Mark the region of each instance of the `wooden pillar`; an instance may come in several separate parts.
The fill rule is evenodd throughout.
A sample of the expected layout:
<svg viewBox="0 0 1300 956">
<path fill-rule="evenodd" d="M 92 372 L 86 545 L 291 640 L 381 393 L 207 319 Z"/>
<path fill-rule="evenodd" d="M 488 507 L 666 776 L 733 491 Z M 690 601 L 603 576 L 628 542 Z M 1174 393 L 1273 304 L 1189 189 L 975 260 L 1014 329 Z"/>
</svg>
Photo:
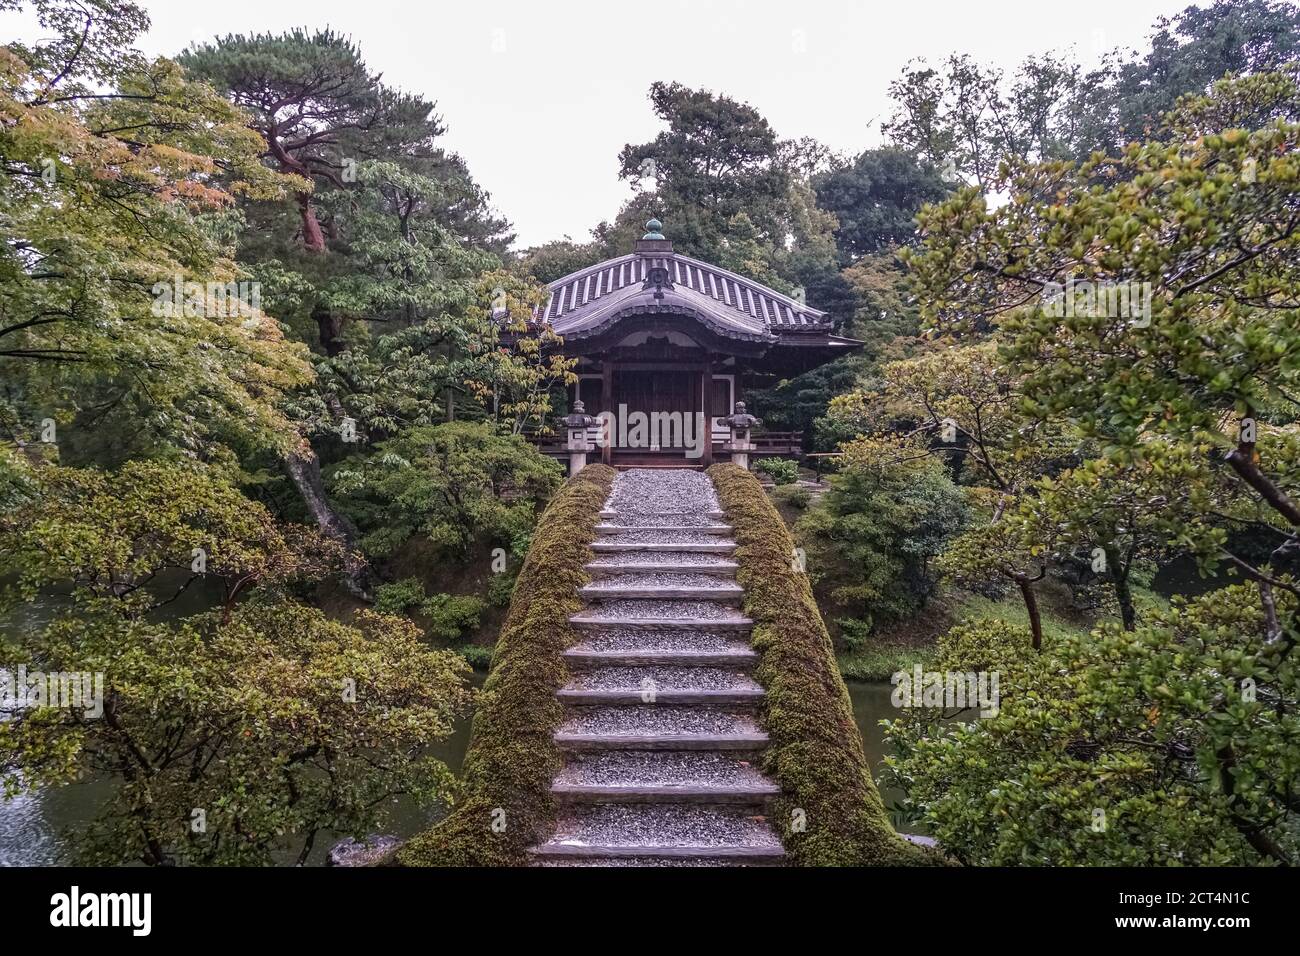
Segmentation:
<svg viewBox="0 0 1300 956">
<path fill-rule="evenodd" d="M 613 378 L 613 364 L 607 357 L 602 360 L 602 402 L 604 409 L 613 413 L 617 412 L 613 402 L 612 382 Z M 613 445 L 617 436 L 617 421 L 614 420 L 610 430 L 609 440 L 605 442 L 601 450 L 602 462 L 606 465 L 611 465 Z"/>
<path fill-rule="evenodd" d="M 703 467 L 708 468 L 713 462 L 711 400 L 713 387 L 712 382 L 712 355 L 706 358 L 702 373 L 701 400 L 703 415 L 704 438 L 702 448 L 702 456 L 701 460 Z"/>
</svg>

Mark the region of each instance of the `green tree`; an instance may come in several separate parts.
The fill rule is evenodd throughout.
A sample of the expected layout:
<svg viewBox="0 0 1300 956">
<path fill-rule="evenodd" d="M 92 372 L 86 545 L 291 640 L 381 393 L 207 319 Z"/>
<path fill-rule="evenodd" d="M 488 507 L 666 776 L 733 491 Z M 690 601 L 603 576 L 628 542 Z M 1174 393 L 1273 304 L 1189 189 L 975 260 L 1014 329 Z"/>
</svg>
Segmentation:
<svg viewBox="0 0 1300 956">
<path fill-rule="evenodd" d="M 806 551 L 808 573 L 816 588 L 848 614 L 870 626 L 901 619 L 919 610 L 933 590 L 936 578 L 929 565 L 950 537 L 960 532 L 968 517 L 961 492 L 954 487 L 941 462 L 907 439 L 865 437 L 845 444 L 841 469 L 830 479 L 831 489 L 796 523 L 795 536 Z"/>
<path fill-rule="evenodd" d="M 1277 666 L 1287 647 L 1270 629 L 1252 588 L 1237 585 L 1158 612 L 1132 632 L 1111 623 L 1089 635 L 1071 635 L 1034 655 L 1017 629 L 997 621 L 958 627 L 942 640 L 938 670 L 999 672 L 998 715 L 975 722 L 942 723 L 935 708 L 914 708 L 890 726 L 886 734 L 896 753 L 887 760 L 889 778 L 907 791 L 906 810 L 925 821 L 948 852 L 973 865 L 1243 865 L 1296 862 L 1300 846 L 1294 823 L 1294 783 L 1300 764 L 1296 746 L 1296 668 Z M 1294 612 L 1294 597 L 1286 595 L 1283 614 Z"/>
<path fill-rule="evenodd" d="M 524 554 L 540 508 L 562 481 L 561 469 L 518 435 L 502 436 L 485 423 L 455 422 L 409 429 L 379 445 L 378 455 L 342 462 L 332 473 L 333 487 L 362 518 L 365 548 L 374 555 L 387 554 L 418 532 L 454 557 L 464 557 L 477 537 L 512 547 L 516 554 Z"/>
<path fill-rule="evenodd" d="M 109 775 L 114 795 L 77 841 L 85 862 L 100 864 L 268 864 L 284 857 L 304 862 L 321 831 L 363 834 L 383 822 L 383 808 L 399 793 L 431 805 L 448 801 L 454 781 L 446 766 L 422 754 L 428 745 L 447 736 L 469 701 L 460 657 L 426 648 L 416 625 L 400 618 L 363 611 L 350 623 L 337 622 L 289 597 L 293 582 L 314 583 L 336 554 L 314 530 L 278 527 L 269 514 L 218 477 L 192 466 L 136 462 L 117 474 L 16 462 L 0 515 L 0 574 L 17 579 L 9 599 L 28 599 L 39 589 L 70 587 L 70 597 L 46 627 L 20 633 L 0 647 L 0 667 L 92 676 L 94 690 L 79 701 L 40 699 L 7 708 L 0 726 L 0 769 L 6 794 L 72 781 L 88 771 Z M 223 581 L 222 608 L 167 622 L 155 612 L 207 574 Z"/>
</svg>

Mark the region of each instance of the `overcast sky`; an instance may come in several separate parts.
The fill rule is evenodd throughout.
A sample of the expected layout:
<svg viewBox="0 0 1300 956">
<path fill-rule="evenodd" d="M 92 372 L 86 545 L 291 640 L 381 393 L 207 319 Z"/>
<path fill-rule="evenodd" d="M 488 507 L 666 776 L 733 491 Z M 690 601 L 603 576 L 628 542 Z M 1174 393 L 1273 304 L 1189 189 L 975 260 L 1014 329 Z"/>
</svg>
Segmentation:
<svg viewBox="0 0 1300 956">
<path fill-rule="evenodd" d="M 760 109 L 782 139 L 810 135 L 847 154 L 879 143 L 879 124 L 891 114 L 886 88 L 907 61 L 920 56 L 934 61 L 955 50 L 1010 69 L 1028 54 L 1073 48 L 1086 65 L 1110 48 L 1142 46 L 1155 18 L 1187 7 L 1189 0 L 1090 0 L 1085 4 L 1035 0 L 911 0 L 888 2 L 857 0 L 665 0 L 566 2 L 559 0 L 461 0 L 451 3 L 384 0 L 141 0 L 154 22 L 141 45 L 148 53 L 172 55 L 191 44 L 231 32 L 279 32 L 295 26 L 331 26 L 357 41 L 369 65 L 390 83 L 435 99 L 449 129 L 444 144 L 466 156 L 470 170 L 517 231 L 521 247 L 567 236 L 584 241 L 595 223 L 613 216 L 632 190 L 618 179 L 617 153 L 625 143 L 649 141 L 660 128 L 646 97 L 651 81 L 668 80 L 727 93 Z M 30 23 L 0 14 L 0 39 L 37 36 Z"/>
</svg>

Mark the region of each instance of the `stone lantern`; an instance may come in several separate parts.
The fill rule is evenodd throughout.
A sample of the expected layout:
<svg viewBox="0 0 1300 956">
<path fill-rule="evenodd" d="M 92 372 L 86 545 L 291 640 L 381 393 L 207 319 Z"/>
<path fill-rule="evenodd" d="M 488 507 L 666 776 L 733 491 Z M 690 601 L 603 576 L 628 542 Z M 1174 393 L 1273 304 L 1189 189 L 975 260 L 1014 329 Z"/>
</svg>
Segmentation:
<svg viewBox="0 0 1300 956">
<path fill-rule="evenodd" d="M 747 470 L 749 466 L 749 454 L 754 448 L 750 436 L 750 431 L 753 426 L 761 424 L 759 419 L 747 413 L 745 402 L 736 402 L 733 414 L 721 419 L 721 423 L 730 428 L 730 443 L 728 447 L 733 463 Z"/>
<path fill-rule="evenodd" d="M 579 399 L 574 402 L 571 413 L 562 420 L 567 430 L 567 447 L 569 454 L 569 476 L 575 475 L 587 465 L 587 453 L 593 449 L 587 430 L 598 423 L 598 419 L 585 413 L 584 403 Z"/>
</svg>

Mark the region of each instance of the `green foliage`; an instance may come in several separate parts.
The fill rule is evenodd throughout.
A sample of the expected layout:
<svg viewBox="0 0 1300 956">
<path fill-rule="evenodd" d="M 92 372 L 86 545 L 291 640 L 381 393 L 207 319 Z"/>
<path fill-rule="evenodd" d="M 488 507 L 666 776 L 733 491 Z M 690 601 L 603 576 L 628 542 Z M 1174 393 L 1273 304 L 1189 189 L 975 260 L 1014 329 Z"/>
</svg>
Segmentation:
<svg viewBox="0 0 1300 956">
<path fill-rule="evenodd" d="M 518 435 L 500 435 L 487 423 L 455 422 L 412 428 L 380 444 L 375 455 L 347 460 L 332 472 L 332 486 L 353 514 L 360 516 L 366 550 L 375 555 L 388 554 L 417 532 L 453 556 L 466 556 L 476 538 L 509 546 L 517 555 L 526 551 L 539 508 L 561 482 L 561 469 Z"/>
<path fill-rule="evenodd" d="M 798 480 L 798 463 L 792 460 L 780 458 L 762 458 L 755 465 L 756 470 L 767 476 L 778 486 L 792 484 Z"/>
<path fill-rule="evenodd" d="M 887 735 L 898 753 L 887 762 L 893 779 L 908 792 L 911 809 L 921 814 L 946 849 L 971 864 L 1130 865 L 1239 865 L 1295 859 L 1300 843 L 1288 812 L 1289 784 L 1298 768 L 1295 748 L 1297 679 L 1294 662 L 1278 665 L 1295 633 L 1281 641 L 1271 634 L 1252 587 L 1231 587 L 1167 609 L 1130 633 L 1115 624 L 1050 642 L 1044 655 L 1033 654 L 1021 628 L 993 621 L 957 627 L 942 641 L 938 669 L 999 671 L 1000 714 L 973 724 L 941 725 L 933 713 L 916 710 L 891 725 Z M 1280 612 L 1293 612 L 1295 600 L 1288 595 Z"/>
<path fill-rule="evenodd" d="M 847 680 L 874 681 L 888 681 L 892 675 L 900 671 L 910 671 L 918 663 L 929 670 L 935 650 L 929 646 L 886 644 L 867 646 L 866 639 L 858 649 L 840 655 L 837 660 L 841 676 Z M 843 629 L 848 622 L 845 618 L 835 622 Z"/>
<path fill-rule="evenodd" d="M 967 519 L 963 499 L 939 461 L 905 439 L 858 439 L 846 445 L 840 471 L 830 478 L 831 490 L 797 522 L 794 533 L 806 550 L 809 576 L 818 589 L 867 626 L 898 619 L 919 610 L 935 585 L 929 564 L 952 535 L 959 533 Z"/>
<path fill-rule="evenodd" d="M 317 581 L 340 557 L 316 532 L 278 525 L 263 507 L 242 497 L 230 484 L 192 465 L 134 461 L 117 473 L 13 463 L 0 517 L 0 574 L 14 576 L 13 596 L 26 599 L 55 585 L 69 594 L 48 626 L 18 633 L 0 649 L 0 667 L 95 675 L 103 694 L 92 707 L 37 706 L 12 710 L 0 724 L 0 770 L 7 794 L 69 782 L 91 771 L 113 777 L 113 797 L 76 843 L 86 863 L 270 865 L 288 851 L 303 861 L 320 831 L 363 834 L 382 824 L 389 797 L 404 793 L 431 807 L 450 798 L 451 771 L 421 751 L 446 735 L 470 701 L 459 656 L 426 648 L 410 621 L 366 610 L 345 624 L 288 598 L 283 587 L 296 580 Z M 154 612 L 206 575 L 223 581 L 222 607 L 168 622 Z M 204 813 L 204 829 L 191 829 L 196 808 Z"/>
<path fill-rule="evenodd" d="M 902 149 L 887 147 L 864 151 L 849 165 L 833 169 L 814 178 L 813 183 L 819 205 L 836 216 L 835 238 L 842 256 L 846 262 L 911 241 L 915 234 L 915 216 L 923 205 L 943 198 L 948 188 L 934 170 L 921 164 L 914 155 Z"/>
<path fill-rule="evenodd" d="M 452 641 L 479 627 L 481 616 L 486 606 L 484 600 L 472 595 L 454 595 L 442 593 L 430 596 L 426 594 L 424 586 L 417 578 L 406 578 L 399 581 L 381 585 L 376 590 L 375 609 L 382 613 L 415 615 L 424 623 L 426 634 L 434 639 Z"/>
<path fill-rule="evenodd" d="M 475 644 L 461 645 L 456 651 L 475 671 L 486 671 L 490 666 L 494 652 L 492 647 Z"/>
<path fill-rule="evenodd" d="M 583 567 L 593 557 L 589 545 L 616 474 L 612 468 L 592 464 L 564 484 L 551 501 L 538 524 L 537 533 L 520 572 L 512 604 L 492 658 L 492 669 L 482 691 L 464 767 L 464 791 L 453 812 L 436 826 L 408 842 L 398 853 L 397 862 L 409 866 L 518 866 L 527 863 L 526 848 L 545 840 L 554 828 L 556 808 L 549 786 L 563 762 L 553 737 L 562 720 L 562 707 L 554 695 L 569 679 L 561 653 L 579 639 L 568 618 L 582 607 L 576 589 L 590 580 Z M 499 812 L 505 812 L 503 831 L 492 828 Z"/>
<path fill-rule="evenodd" d="M 781 833 L 786 850 L 795 865 L 921 865 L 937 862 L 937 857 L 903 840 L 893 832 L 868 768 L 846 689 L 836 667 L 829 638 L 805 575 L 792 568 L 793 541 L 756 478 L 732 464 L 719 464 L 708 469 L 737 540 L 738 581 L 746 590 L 744 610 L 754 622 L 752 641 L 761 658 L 755 675 L 766 691 L 762 721 L 771 741 L 763 759 L 763 768 L 783 788 L 771 816 Z M 794 831 L 792 810 L 803 809 L 807 829 Z"/>
<path fill-rule="evenodd" d="M 115 472 L 26 464 L 12 457 L 13 475 L 24 483 L 26 493 L 12 496 L 0 514 L 0 577 L 10 580 L 9 601 L 34 599 L 41 590 L 56 585 L 70 585 L 77 600 L 114 603 L 122 616 L 138 617 L 172 600 L 204 578 L 221 580 L 224 613 L 229 614 L 237 598 L 251 587 L 280 587 L 298 580 L 317 580 L 339 565 L 342 556 L 336 546 L 313 529 L 277 523 L 266 508 L 245 498 L 232 484 L 210 471 L 188 464 L 148 461 L 130 462 Z"/>
<path fill-rule="evenodd" d="M 285 448 L 294 438 L 280 404 L 287 392 L 311 380 L 304 350 L 284 340 L 283 329 L 248 297 L 238 301 L 209 295 L 207 284 L 248 280 L 233 260 L 229 233 L 240 222 L 230 209 L 237 195 L 276 197 L 292 182 L 260 165 L 261 140 L 246 128 L 244 114 L 166 60 L 149 61 L 128 46 L 148 20 L 134 4 L 42 4 L 37 7 L 46 25 L 67 32 L 48 44 L 0 49 L 0 338 L 0 372 L 7 386 L 0 398 L 0 432 L 14 442 L 32 442 L 46 417 L 65 427 L 76 420 L 120 436 L 114 460 L 172 444 L 204 457 L 213 457 L 212 443 L 222 440 Z M 178 276 L 183 284 L 180 300 L 165 298 Z"/>
</svg>

